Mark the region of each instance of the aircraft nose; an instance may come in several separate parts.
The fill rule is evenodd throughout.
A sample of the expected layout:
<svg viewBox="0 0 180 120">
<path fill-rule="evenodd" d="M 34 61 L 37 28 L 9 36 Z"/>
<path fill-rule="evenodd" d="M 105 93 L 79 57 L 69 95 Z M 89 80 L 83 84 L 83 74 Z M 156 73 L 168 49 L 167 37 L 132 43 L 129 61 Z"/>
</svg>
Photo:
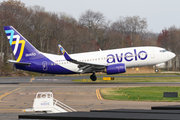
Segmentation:
<svg viewBox="0 0 180 120">
<path fill-rule="evenodd" d="M 171 59 L 175 57 L 176 55 L 172 52 L 171 51 L 169 55 Z"/>
</svg>

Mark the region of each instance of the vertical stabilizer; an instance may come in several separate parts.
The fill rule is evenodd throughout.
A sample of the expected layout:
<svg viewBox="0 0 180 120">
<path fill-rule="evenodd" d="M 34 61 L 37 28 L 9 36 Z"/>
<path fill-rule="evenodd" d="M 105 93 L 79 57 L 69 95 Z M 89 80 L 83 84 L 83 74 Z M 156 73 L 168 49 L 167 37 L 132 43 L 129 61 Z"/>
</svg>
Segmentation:
<svg viewBox="0 0 180 120">
<path fill-rule="evenodd" d="M 30 60 L 42 58 L 43 56 L 38 50 L 23 37 L 14 27 L 10 26 L 5 26 L 4 29 L 6 34 L 9 41 L 10 47 L 11 45 L 12 50 L 17 62 L 22 62 Z"/>
</svg>

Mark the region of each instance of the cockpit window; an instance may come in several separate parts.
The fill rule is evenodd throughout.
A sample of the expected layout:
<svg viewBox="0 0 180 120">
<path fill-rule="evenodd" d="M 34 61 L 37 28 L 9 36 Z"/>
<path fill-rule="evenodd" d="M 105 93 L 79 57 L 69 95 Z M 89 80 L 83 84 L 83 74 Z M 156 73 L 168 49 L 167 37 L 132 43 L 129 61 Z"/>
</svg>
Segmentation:
<svg viewBox="0 0 180 120">
<path fill-rule="evenodd" d="M 160 52 L 166 52 L 168 50 L 163 49 L 165 50 L 160 50 Z"/>
</svg>

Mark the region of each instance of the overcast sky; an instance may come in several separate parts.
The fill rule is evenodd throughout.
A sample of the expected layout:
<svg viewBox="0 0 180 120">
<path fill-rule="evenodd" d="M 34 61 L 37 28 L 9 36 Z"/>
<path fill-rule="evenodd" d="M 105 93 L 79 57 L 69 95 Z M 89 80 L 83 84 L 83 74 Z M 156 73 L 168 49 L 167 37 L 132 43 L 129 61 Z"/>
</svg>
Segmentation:
<svg viewBox="0 0 180 120">
<path fill-rule="evenodd" d="M 134 16 L 138 15 L 142 18 L 146 18 L 147 20 L 148 26 L 148 30 L 152 31 L 153 32 L 161 32 L 162 29 L 167 28 L 174 25 L 179 28 L 180 28 L 180 0 L 19 0 L 26 4 L 26 6 L 31 6 L 38 5 L 44 7 L 46 11 L 55 12 L 64 12 L 78 20 L 80 15 L 87 10 L 91 10 L 95 12 L 99 12 L 103 13 L 106 18 L 107 19 L 112 21 L 112 22 L 117 20 L 120 16 L 125 16 L 123 17 L 130 16 Z M 4 0 L 0 0 L 1 3 Z"/>
</svg>

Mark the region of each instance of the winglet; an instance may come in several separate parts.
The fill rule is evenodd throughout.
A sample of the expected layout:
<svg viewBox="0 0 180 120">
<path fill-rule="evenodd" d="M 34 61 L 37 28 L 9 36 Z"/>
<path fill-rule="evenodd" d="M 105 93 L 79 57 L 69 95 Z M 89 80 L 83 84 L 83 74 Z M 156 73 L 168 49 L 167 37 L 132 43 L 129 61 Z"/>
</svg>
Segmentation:
<svg viewBox="0 0 180 120">
<path fill-rule="evenodd" d="M 73 60 L 65 50 L 59 43 L 58 46 L 61 52 L 64 56 L 67 61 L 73 61 Z"/>
</svg>

